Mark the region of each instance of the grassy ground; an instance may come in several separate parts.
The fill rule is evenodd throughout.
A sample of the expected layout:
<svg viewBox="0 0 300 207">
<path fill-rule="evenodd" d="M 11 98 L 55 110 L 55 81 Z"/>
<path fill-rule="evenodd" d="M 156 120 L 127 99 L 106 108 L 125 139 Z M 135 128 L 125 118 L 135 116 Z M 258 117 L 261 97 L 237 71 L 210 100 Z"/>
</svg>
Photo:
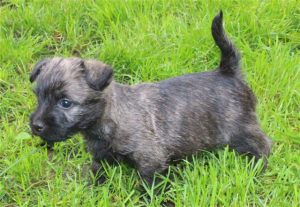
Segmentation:
<svg viewBox="0 0 300 207">
<path fill-rule="evenodd" d="M 158 206 L 163 200 L 171 200 L 178 206 L 300 206 L 300 52 L 300 1 L 295 1 L 218 1 L 195 1 L 189 0 L 167 1 L 126 1 L 121 0 L 87 1 L 35 1 L 17 0 L 9 1 L 1 0 L 0 5 L 0 173 L 0 206 Z M 136 172 L 124 164 L 117 166 L 106 166 L 107 182 L 101 186 L 94 186 L 88 167 L 91 161 L 85 149 L 82 139 L 78 136 L 64 143 L 56 144 L 53 151 L 49 151 L 44 147 L 39 147 L 40 139 L 31 136 L 27 118 L 36 105 L 29 81 L 29 73 L 34 63 L 46 56 L 77 56 L 101 59 L 115 68 L 115 78 L 119 81 L 132 84 L 148 81 L 156 81 L 187 73 L 208 70 L 217 66 L 219 59 L 219 50 L 214 46 L 210 31 L 211 20 L 221 7 L 225 12 L 226 29 L 243 54 L 243 70 L 259 101 L 257 109 L 262 127 L 274 142 L 268 168 L 263 175 L 255 175 L 261 166 L 252 167 L 250 162 L 226 149 L 215 153 L 203 153 L 170 169 L 170 174 L 175 178 L 172 182 L 165 176 L 159 189 L 169 183 L 170 187 L 164 194 L 154 194 L 155 188 L 143 186 Z"/>
</svg>

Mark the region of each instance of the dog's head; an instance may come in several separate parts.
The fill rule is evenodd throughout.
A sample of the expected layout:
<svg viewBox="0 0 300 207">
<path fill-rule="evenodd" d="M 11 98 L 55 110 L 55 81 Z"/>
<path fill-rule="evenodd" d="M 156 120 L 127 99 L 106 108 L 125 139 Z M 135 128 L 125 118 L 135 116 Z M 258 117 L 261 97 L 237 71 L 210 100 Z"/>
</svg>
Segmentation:
<svg viewBox="0 0 300 207">
<path fill-rule="evenodd" d="M 37 85 L 35 91 L 38 102 L 38 106 L 36 110 L 31 116 L 30 124 L 33 134 L 37 135 L 48 142 L 53 142 L 62 141 L 79 131 L 85 129 L 93 124 L 103 113 L 106 103 L 103 92 L 111 82 L 113 73 L 112 68 L 99 61 L 93 60 L 85 60 L 77 58 L 56 58 L 48 58 L 41 61 L 36 64 L 30 76 L 30 82 L 36 81 Z"/>
</svg>

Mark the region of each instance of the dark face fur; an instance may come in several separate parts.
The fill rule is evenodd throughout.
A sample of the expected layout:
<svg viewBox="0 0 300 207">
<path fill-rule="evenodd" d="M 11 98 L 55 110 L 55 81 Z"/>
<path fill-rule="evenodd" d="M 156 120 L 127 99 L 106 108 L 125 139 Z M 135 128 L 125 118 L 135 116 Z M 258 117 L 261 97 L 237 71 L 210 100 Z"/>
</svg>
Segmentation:
<svg viewBox="0 0 300 207">
<path fill-rule="evenodd" d="M 38 106 L 36 110 L 31 116 L 30 124 L 33 134 L 37 135 L 48 142 L 53 142 L 62 141 L 79 131 L 88 127 L 94 123 L 101 115 L 105 107 L 106 103 L 102 96 L 102 92 L 111 81 L 112 77 L 112 69 L 108 66 L 98 61 L 92 60 L 84 60 L 77 58 L 71 58 L 65 59 L 61 58 L 43 59 L 36 65 L 30 77 L 31 82 L 36 80 L 37 84 L 35 91 L 38 102 Z"/>
</svg>

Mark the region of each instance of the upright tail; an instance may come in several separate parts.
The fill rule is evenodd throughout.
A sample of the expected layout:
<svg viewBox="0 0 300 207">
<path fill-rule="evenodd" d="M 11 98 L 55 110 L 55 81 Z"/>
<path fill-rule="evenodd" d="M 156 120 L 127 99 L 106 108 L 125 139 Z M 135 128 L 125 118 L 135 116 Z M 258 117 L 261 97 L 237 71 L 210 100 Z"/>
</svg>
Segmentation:
<svg viewBox="0 0 300 207">
<path fill-rule="evenodd" d="M 221 73 L 231 75 L 240 76 L 240 54 L 235 47 L 231 41 L 227 36 L 224 31 L 223 26 L 223 13 L 221 10 L 218 15 L 214 17 L 211 28 L 212 32 L 212 35 L 217 46 L 220 48 L 221 52 L 221 60 L 220 64 L 219 69 Z"/>
</svg>

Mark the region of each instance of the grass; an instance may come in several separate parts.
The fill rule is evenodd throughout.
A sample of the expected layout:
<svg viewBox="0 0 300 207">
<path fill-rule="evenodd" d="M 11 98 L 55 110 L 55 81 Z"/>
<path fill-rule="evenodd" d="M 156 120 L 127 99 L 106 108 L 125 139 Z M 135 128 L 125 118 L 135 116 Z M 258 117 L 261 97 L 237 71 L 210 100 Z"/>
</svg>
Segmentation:
<svg viewBox="0 0 300 207">
<path fill-rule="evenodd" d="M 194 1 L 190 0 L 140 1 L 107 0 L 99 1 L 73 1 L 5 0 L 0 2 L 0 172 L 0 206 L 159 206 L 162 201 L 170 200 L 178 206 L 300 206 L 300 10 L 300 2 L 296 0 L 287 2 L 282 0 L 270 1 Z M 55 144 L 53 152 L 39 146 L 40 140 L 31 136 L 28 124 L 28 118 L 36 103 L 29 81 L 29 74 L 34 64 L 40 59 L 47 56 L 77 56 L 100 59 L 114 67 L 116 80 L 124 83 L 133 84 L 149 81 L 156 81 L 187 73 L 209 70 L 217 66 L 219 59 L 219 52 L 212 39 L 210 32 L 211 20 L 221 7 L 224 12 L 226 29 L 243 54 L 243 70 L 259 101 L 257 109 L 262 128 L 272 139 L 274 143 L 267 170 L 264 174 L 257 174 L 261 166 L 253 166 L 251 162 L 227 149 L 212 153 L 206 152 L 184 161 L 179 165 L 171 167 L 169 173 L 175 179 L 171 180 L 165 175 L 160 186 L 144 186 L 136 171 L 122 163 L 118 166 L 105 166 L 108 181 L 99 187 L 91 184 L 93 180 L 88 167 L 92 160 L 85 150 L 83 140 L 78 135 L 64 143 Z M 169 187 L 162 193 L 156 192 L 165 188 L 168 183 Z"/>
</svg>

